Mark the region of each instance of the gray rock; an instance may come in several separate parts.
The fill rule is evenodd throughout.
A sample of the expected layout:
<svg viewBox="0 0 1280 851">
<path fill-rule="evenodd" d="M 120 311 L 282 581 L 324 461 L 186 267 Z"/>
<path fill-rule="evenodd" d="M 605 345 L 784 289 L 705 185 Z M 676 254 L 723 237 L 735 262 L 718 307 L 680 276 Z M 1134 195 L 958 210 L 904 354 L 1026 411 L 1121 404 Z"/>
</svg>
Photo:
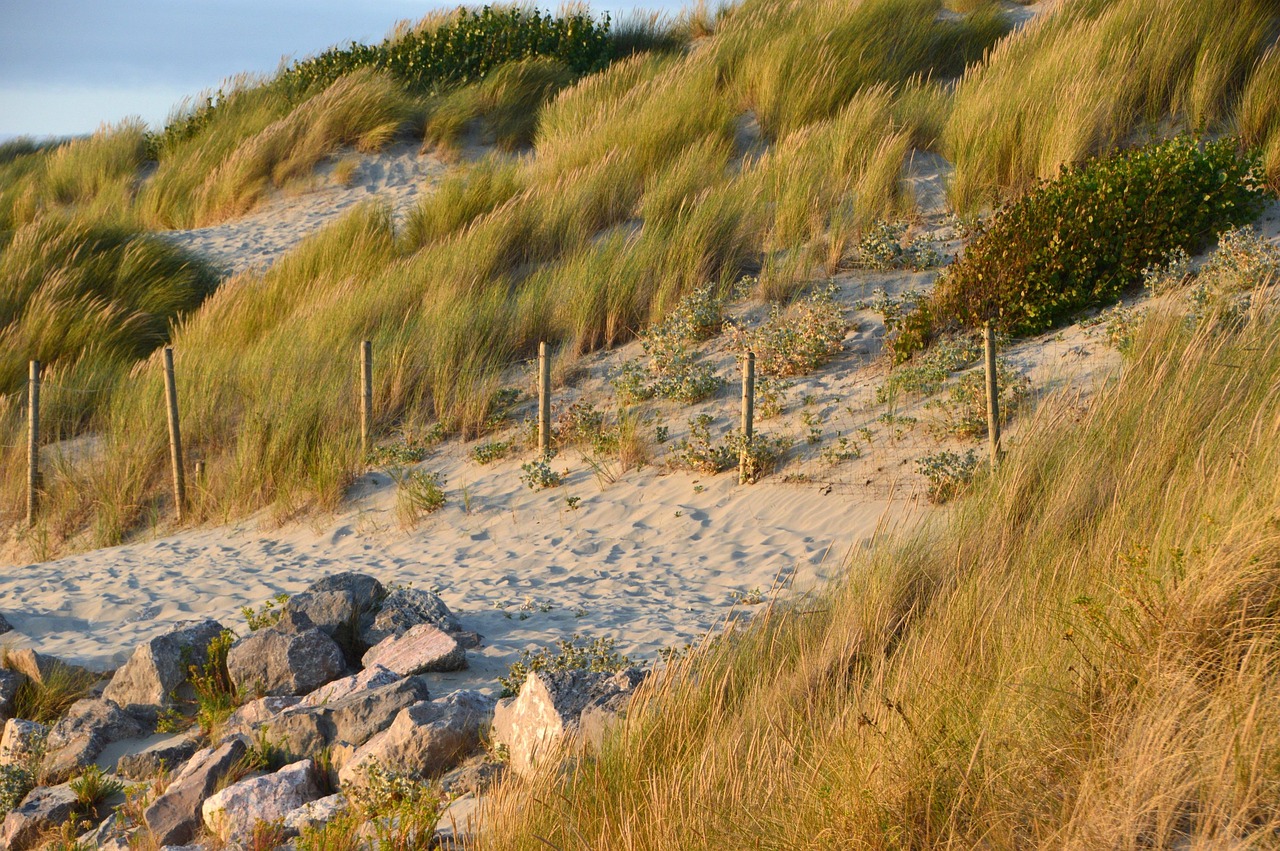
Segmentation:
<svg viewBox="0 0 1280 851">
<path fill-rule="evenodd" d="M 353 691 L 340 698 L 312 706 L 298 705 L 284 711 L 267 723 L 269 737 L 287 753 L 300 757 L 316 755 L 324 747 L 343 742 L 358 746 L 388 727 L 400 711 L 429 697 L 426 685 L 419 680 L 397 678 L 388 684 Z"/>
<path fill-rule="evenodd" d="M 390 636 L 369 650 L 362 659 L 365 667 L 380 665 L 398 674 L 406 676 L 430 672 L 455 671 L 467 667 L 465 651 L 453 637 L 432 624 L 420 624 L 409 629 L 400 636 Z"/>
<path fill-rule="evenodd" d="M 81 836 L 79 840 L 84 847 L 101 851 L 110 848 L 125 851 L 128 847 L 128 836 L 129 828 L 118 812 L 113 812 L 104 819 L 97 827 Z"/>
<path fill-rule="evenodd" d="M 286 836 L 298 836 L 303 830 L 319 828 L 346 812 L 349 806 L 345 795 L 338 793 L 306 803 L 285 815 L 283 825 Z"/>
<path fill-rule="evenodd" d="M 12 625 L 5 619 L 3 615 L 0 615 L 0 634 L 8 633 L 13 630 Z"/>
<path fill-rule="evenodd" d="M 153 777 L 163 771 L 171 771 L 189 760 L 198 750 L 201 736 L 199 730 L 192 730 L 154 743 L 135 753 L 125 754 L 118 759 L 115 769 L 116 773 L 128 779 L 138 781 Z"/>
<path fill-rule="evenodd" d="M 43 742 L 49 731 L 45 725 L 21 719 L 10 719 L 5 722 L 3 734 L 0 734 L 0 766 L 21 765 L 28 763 L 43 747 Z"/>
<path fill-rule="evenodd" d="M 643 680 L 643 672 L 635 667 L 612 674 L 580 670 L 531 673 L 526 679 L 518 696 L 498 702 L 493 721 L 493 739 L 509 748 L 511 770 L 522 776 L 531 775 L 541 764 L 559 759 L 563 747 L 582 737 L 581 720 L 585 713 L 588 721 L 588 736 L 599 736 L 612 717 L 624 709 L 636 687 Z"/>
<path fill-rule="evenodd" d="M 245 693 L 275 696 L 305 694 L 345 674 L 345 661 L 341 650 L 333 640 L 318 629 L 311 628 L 291 633 L 274 627 L 257 631 L 235 642 L 228 654 L 227 664 L 233 685 Z"/>
<path fill-rule="evenodd" d="M 189 667 L 206 665 L 208 658 L 208 645 L 225 629 L 216 621 L 207 619 L 183 624 L 138 646 L 126 664 L 117 671 L 103 693 L 104 697 L 113 701 L 129 713 L 151 718 L 156 717 L 160 710 L 194 698 L 189 676 Z"/>
<path fill-rule="evenodd" d="M 489 726 L 494 706 L 493 699 L 474 691 L 458 691 L 438 700 L 420 702 L 401 711 L 387 729 L 371 739 L 348 759 L 339 773 L 340 781 L 360 786 L 364 781 L 368 765 L 374 762 L 386 768 L 419 774 L 428 777 L 439 775 L 453 767 L 479 745 L 481 734 Z"/>
<path fill-rule="evenodd" d="M 223 728 L 226 735 L 251 735 L 262 725 L 268 722 L 282 711 L 299 703 L 302 698 L 295 696 L 279 696 L 275 697 L 265 697 L 250 701 L 237 708 L 229 717 Z"/>
<path fill-rule="evenodd" d="M 86 688 L 102 676 L 83 667 L 66 662 L 56 657 L 41 654 L 29 648 L 14 650 L 5 652 L 6 666 L 9 670 L 20 673 L 37 682 L 43 684 L 51 676 L 74 679 L 82 682 Z"/>
<path fill-rule="evenodd" d="M 21 686 L 27 679 L 25 675 L 0 668 L 0 723 L 14 716 L 13 711 L 14 701 Z"/>
<path fill-rule="evenodd" d="M 336 591 L 349 591 L 360 608 L 368 610 L 375 609 L 380 601 L 387 595 L 382 584 L 375 578 L 366 574 L 348 571 L 323 577 L 306 588 L 304 592 L 317 593 Z"/>
<path fill-rule="evenodd" d="M 205 825 L 222 840 L 230 842 L 242 842 L 252 838 L 254 827 L 260 822 L 284 821 L 285 816 L 321 796 L 314 775 L 314 766 L 310 760 L 303 760 L 284 767 L 273 774 L 246 779 L 227 787 L 208 798 L 202 805 L 202 813 Z"/>
<path fill-rule="evenodd" d="M 19 806 L 7 814 L 0 828 L 0 846 L 10 851 L 24 851 L 35 846 L 43 833 L 66 822 L 76 806 L 77 798 L 67 785 L 38 787 L 26 796 Z"/>
<path fill-rule="evenodd" d="M 445 793 L 451 796 L 460 796 L 466 794 L 481 795 L 501 779 L 506 770 L 506 763 L 498 760 L 483 752 L 469 758 L 457 767 L 444 774 L 440 779 L 440 786 Z"/>
<path fill-rule="evenodd" d="M 237 738 L 226 741 L 216 748 L 200 750 L 166 788 L 165 792 L 144 811 L 144 820 L 159 845 L 181 844 L 190 841 L 201 822 L 201 805 L 209 797 L 238 760 L 246 753 L 247 747 L 243 740 Z"/>
<path fill-rule="evenodd" d="M 45 756 L 40 770 L 45 782 L 57 783 L 68 779 L 80 769 L 90 764 L 109 743 L 125 739 L 141 737 L 149 731 L 143 723 L 126 713 L 115 702 L 102 698 L 87 698 L 73 704 L 67 714 L 54 725 L 47 736 Z"/>
<path fill-rule="evenodd" d="M 301 699 L 297 705 L 301 707 L 315 707 L 338 701 L 358 692 L 393 683 L 401 679 L 401 676 L 380 665 L 374 665 L 350 676 L 335 680 L 322 686 Z"/>
<path fill-rule="evenodd" d="M 429 623 L 445 632 L 453 634 L 462 632 L 462 625 L 439 596 L 429 591 L 411 588 L 397 588 L 385 596 L 376 612 L 361 623 L 360 640 L 370 648 L 390 637 L 402 635 L 412 627 Z"/>
<path fill-rule="evenodd" d="M 481 832 L 480 810 L 483 804 L 483 797 L 467 793 L 453 801 L 445 809 L 438 820 L 434 841 L 436 847 L 445 851 L 459 851 L 474 847 L 478 840 Z"/>
</svg>

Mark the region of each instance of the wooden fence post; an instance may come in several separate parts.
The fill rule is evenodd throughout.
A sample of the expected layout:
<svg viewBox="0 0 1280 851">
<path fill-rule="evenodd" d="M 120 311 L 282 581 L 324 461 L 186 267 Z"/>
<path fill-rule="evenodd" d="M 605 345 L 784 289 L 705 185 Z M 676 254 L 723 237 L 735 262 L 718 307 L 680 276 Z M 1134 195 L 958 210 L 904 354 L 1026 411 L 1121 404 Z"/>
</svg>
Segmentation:
<svg viewBox="0 0 1280 851">
<path fill-rule="evenodd" d="M 171 346 L 165 346 L 163 353 L 169 436 L 170 443 L 176 517 L 179 523 L 183 521 L 185 502 L 185 480 L 183 468 L 183 457 L 180 430 L 179 412 L 174 369 L 173 350 Z"/>
<path fill-rule="evenodd" d="M 371 449 L 373 406 L 373 380 L 372 343 L 369 339 L 360 344 L 360 370 L 361 392 L 360 401 L 361 445 L 362 453 L 366 459 Z"/>
<path fill-rule="evenodd" d="M 31 360 L 29 366 L 29 422 L 27 504 L 27 526 L 34 526 L 37 519 L 40 483 L 39 460 L 39 442 L 40 364 L 39 360 Z"/>
<path fill-rule="evenodd" d="M 984 345 L 988 418 L 990 461 L 993 471 L 997 465 L 1000 449 L 999 394 L 996 360 L 996 348 L 994 324 L 988 320 L 984 327 Z"/>
<path fill-rule="evenodd" d="M 550 364 L 546 342 L 541 342 L 539 346 L 538 403 L 539 450 L 541 457 L 545 459 L 551 455 L 551 387 Z"/>
<path fill-rule="evenodd" d="M 750 452 L 754 433 L 753 423 L 754 411 L 755 358 L 754 352 L 748 352 L 743 362 L 742 379 L 741 428 L 743 443 L 740 454 L 740 484 L 745 484 L 753 480 L 752 460 Z"/>
</svg>

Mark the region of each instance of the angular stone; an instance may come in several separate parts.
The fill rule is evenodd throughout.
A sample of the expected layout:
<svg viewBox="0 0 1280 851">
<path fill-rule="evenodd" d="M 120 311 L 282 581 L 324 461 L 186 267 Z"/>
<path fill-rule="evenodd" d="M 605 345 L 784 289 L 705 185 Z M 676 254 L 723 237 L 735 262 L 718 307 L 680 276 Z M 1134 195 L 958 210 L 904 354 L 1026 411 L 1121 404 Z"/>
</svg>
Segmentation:
<svg viewBox="0 0 1280 851">
<path fill-rule="evenodd" d="M 360 632 L 360 640 L 371 648 L 390 637 L 402 635 L 412 627 L 428 623 L 447 633 L 453 634 L 462 632 L 462 625 L 439 596 L 429 591 L 411 588 L 397 588 L 386 595 L 377 611 L 362 622 Z"/>
<path fill-rule="evenodd" d="M 248 702 L 239 707 L 230 715 L 223 728 L 226 736 L 241 734 L 251 736 L 258 727 L 268 722 L 282 711 L 299 703 L 301 698 L 294 696 L 262 697 Z"/>
<path fill-rule="evenodd" d="M 317 593 L 336 591 L 348 591 L 360 608 L 366 610 L 376 609 L 378 604 L 387 595 L 384 586 L 374 577 L 354 571 L 349 571 L 323 577 L 306 588 L 304 592 Z"/>
<path fill-rule="evenodd" d="M 483 804 L 483 797 L 471 794 L 466 794 L 450 802 L 439 818 L 434 839 L 435 847 L 445 851 L 459 851 L 475 847 L 481 832 L 480 810 Z"/>
<path fill-rule="evenodd" d="M 364 782 L 368 764 L 375 762 L 385 768 L 433 777 L 447 771 L 478 746 L 482 732 L 489 726 L 494 706 L 493 699 L 476 691 L 458 691 L 438 700 L 420 702 L 401 711 L 387 729 L 373 738 L 346 761 L 339 773 L 341 782 L 360 785 Z"/>
<path fill-rule="evenodd" d="M 465 651 L 453 637 L 431 624 L 420 624 L 409 629 L 401 636 L 390 636 L 369 650 L 362 660 L 365 667 L 380 665 L 398 674 L 406 676 L 424 673 L 461 670 L 467 666 Z"/>
<path fill-rule="evenodd" d="M 209 644 L 222 633 L 224 628 L 216 621 L 207 619 L 184 623 L 139 645 L 126 664 L 117 671 L 103 693 L 104 697 L 114 701 L 126 711 L 144 717 L 154 718 L 160 710 L 195 698 L 190 684 L 189 667 L 207 664 Z"/>
<path fill-rule="evenodd" d="M 20 673 L 37 682 L 43 684 L 49 676 L 67 677 L 83 681 L 86 686 L 99 679 L 100 675 L 80 666 L 68 663 L 56 657 L 41 654 L 29 648 L 14 650 L 5 652 L 6 666 L 9 670 Z"/>
<path fill-rule="evenodd" d="M 25 764 L 43 749 L 43 742 L 49 731 L 45 725 L 21 719 L 10 719 L 5 722 L 3 734 L 0 734 L 0 766 L 17 765 Z"/>
<path fill-rule="evenodd" d="M 237 641 L 228 652 L 227 664 L 233 685 L 247 694 L 259 694 L 272 696 L 305 694 L 345 674 L 345 661 L 341 650 L 333 640 L 318 629 L 312 628 L 297 632 L 286 632 L 274 627 L 256 631 Z"/>
<path fill-rule="evenodd" d="M 40 770 L 45 782 L 57 783 L 68 779 L 80 769 L 90 764 L 109 743 L 142 736 L 149 732 L 143 723 L 126 713 L 114 702 L 103 698 L 89 698 L 75 702 L 64 717 L 58 721 L 50 731 L 46 741 L 46 753 Z"/>
<path fill-rule="evenodd" d="M 225 741 L 216 748 L 199 751 L 170 783 L 163 794 L 144 811 L 144 819 L 159 845 L 173 845 L 188 842 L 200 825 L 202 804 L 215 790 L 219 783 L 247 750 L 245 742 L 238 738 Z"/>
<path fill-rule="evenodd" d="M 600 730 L 607 722 L 604 716 L 596 713 L 618 713 L 624 709 L 636 687 L 643 680 L 643 672 L 634 667 L 613 674 L 580 670 L 530 673 L 517 696 L 498 702 L 493 721 L 493 739 L 509 748 L 511 770 L 522 776 L 530 775 L 541 765 L 559 758 L 561 748 L 569 744 L 569 739 L 580 735 L 580 720 L 586 711 L 591 727 Z"/>
<path fill-rule="evenodd" d="M 315 781 L 313 763 L 308 759 L 285 766 L 273 774 L 242 780 L 214 794 L 203 803 L 202 812 L 205 825 L 222 840 L 230 842 L 242 842 L 252 838 L 254 827 L 260 822 L 284 821 L 285 816 L 307 803 L 320 797 L 319 789 Z"/>
<path fill-rule="evenodd" d="M 400 680 L 401 676 L 380 665 L 374 665 L 350 676 L 333 681 L 324 685 L 302 698 L 297 705 L 301 707 L 314 707 L 336 702 L 356 693 L 392 683 Z"/>
<path fill-rule="evenodd" d="M 77 797 L 67 784 L 48 787 L 38 787 L 26 796 L 18 807 L 8 813 L 0 827 L 0 847 L 12 851 L 22 851 L 36 846 L 44 832 L 59 826 L 69 819 L 77 803 Z"/>
<path fill-rule="evenodd" d="M 13 717 L 14 701 L 22 684 L 27 678 L 22 674 L 0 668 L 0 723 Z"/>
<path fill-rule="evenodd" d="M 305 829 L 318 829 L 344 813 L 349 807 L 345 794 L 337 793 L 307 803 L 285 815 L 283 825 L 286 836 L 297 836 Z"/>
<path fill-rule="evenodd" d="M 343 742 L 358 746 L 388 727 L 400 711 L 429 697 L 427 687 L 419 680 L 411 678 L 397 678 L 384 685 L 358 690 L 338 699 L 311 706 L 298 705 L 282 712 L 268 723 L 269 734 L 273 741 L 287 753 L 300 757 L 315 755 L 324 747 Z"/>
<path fill-rule="evenodd" d="M 13 630 L 12 625 L 7 621 L 3 615 L 0 615 L 0 634 L 8 633 Z"/>
<path fill-rule="evenodd" d="M 157 742 L 135 753 L 125 754 L 117 760 L 115 772 L 127 779 L 138 781 L 153 777 L 163 771 L 171 771 L 189 760 L 198 750 L 201 736 L 199 730 L 192 730 Z"/>
<path fill-rule="evenodd" d="M 460 796 L 466 794 L 481 795 L 501 779 L 506 770 L 506 764 L 483 752 L 471 757 L 457 767 L 444 774 L 440 779 L 441 790 L 452 797 Z"/>
</svg>

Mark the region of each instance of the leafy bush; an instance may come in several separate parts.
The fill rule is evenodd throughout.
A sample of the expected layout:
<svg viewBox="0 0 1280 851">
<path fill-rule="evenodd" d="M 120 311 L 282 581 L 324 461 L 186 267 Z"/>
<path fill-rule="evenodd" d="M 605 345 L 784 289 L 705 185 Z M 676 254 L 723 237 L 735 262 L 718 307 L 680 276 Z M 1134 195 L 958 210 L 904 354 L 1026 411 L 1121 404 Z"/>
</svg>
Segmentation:
<svg viewBox="0 0 1280 851">
<path fill-rule="evenodd" d="M 447 504 L 444 490 L 445 480 L 442 474 L 411 469 L 401 469 L 392 474 L 397 486 L 397 499 L 396 510 L 401 523 L 407 526 L 411 526 L 418 522 L 422 515 L 434 513 Z"/>
<path fill-rule="evenodd" d="M 765 323 L 753 330 L 735 326 L 726 326 L 734 346 L 744 352 L 755 352 L 759 372 L 764 375 L 789 376 L 804 374 L 820 367 L 842 350 L 843 340 L 849 326 L 842 309 L 835 299 L 837 288 L 835 283 L 814 292 L 784 310 L 775 305 Z"/>
<path fill-rule="evenodd" d="M 863 234 L 859 242 L 857 254 L 857 263 L 862 268 L 885 271 L 903 269 L 922 270 L 938 266 L 944 261 L 939 252 L 922 239 L 915 237 L 904 246 L 902 240 L 909 226 L 905 222 L 893 223 L 878 220 Z"/>
<path fill-rule="evenodd" d="M 508 697 L 517 693 L 530 673 L 540 671 L 550 672 L 572 670 L 583 670 L 595 672 L 614 672 L 633 666 L 633 660 L 616 651 L 614 639 L 604 637 L 588 640 L 575 633 L 568 639 L 559 639 L 555 645 L 555 652 L 550 648 L 543 648 L 536 651 L 522 650 L 520 661 L 513 663 L 506 677 L 498 677 L 503 688 L 502 697 Z"/>
<path fill-rule="evenodd" d="M 922 396 L 930 396 L 939 391 L 954 372 L 964 369 L 976 363 L 981 355 L 981 348 L 977 339 L 969 335 L 960 335 L 940 341 L 927 351 L 918 354 L 910 363 L 900 365 L 891 371 L 885 382 L 875 389 L 876 402 L 880 404 L 888 403 L 896 399 L 899 393 L 913 393 Z"/>
<path fill-rule="evenodd" d="M 945 503 L 957 496 L 971 481 L 978 464 L 978 457 L 975 450 L 970 449 L 964 454 L 943 450 L 918 459 L 917 470 L 928 479 L 927 499 L 936 504 Z"/>
<path fill-rule="evenodd" d="M 212 740 L 216 732 L 240 703 L 240 695 L 233 685 L 227 666 L 228 651 L 237 638 L 231 630 L 224 630 L 211 640 L 207 649 L 207 661 L 202 665 L 190 665 L 188 669 L 189 677 L 196 696 L 196 718 L 202 732 Z"/>
<path fill-rule="evenodd" d="M 975 328 L 992 319 L 1001 331 L 1015 335 L 1037 334 L 1086 307 L 1113 303 L 1125 289 L 1141 283 L 1143 271 L 1177 249 L 1197 251 L 1227 227 L 1249 221 L 1257 214 L 1265 197 L 1254 156 L 1239 156 L 1233 139 L 1201 143 L 1183 138 L 1091 161 L 1078 168 L 1066 168 L 1054 179 L 1042 182 L 982 225 L 963 257 L 941 277 L 931 298 L 909 317 L 893 351 L 899 360 L 927 343 L 938 331 L 957 326 Z"/>
<path fill-rule="evenodd" d="M 85 767 L 80 774 L 69 782 L 69 788 L 75 794 L 78 805 L 82 812 L 92 814 L 96 820 L 99 806 L 109 797 L 123 791 L 124 783 L 118 778 L 107 774 L 102 768 L 95 764 Z"/>
<path fill-rule="evenodd" d="M 530 490 L 539 490 L 556 487 L 563 483 L 563 476 L 552 469 L 548 461 L 544 459 L 539 459 L 522 464 L 521 480 Z"/>
<path fill-rule="evenodd" d="M 283 613 L 284 604 L 288 601 L 289 595 L 284 592 L 278 592 L 256 609 L 251 606 L 242 606 L 241 612 L 250 631 L 254 631 L 272 626 L 278 623 Z"/>
<path fill-rule="evenodd" d="M 512 448 L 510 441 L 489 441 L 476 445 L 472 450 L 472 457 L 479 465 L 486 465 L 505 458 Z"/>
<path fill-rule="evenodd" d="M 791 440 L 785 437 L 773 437 L 757 432 L 752 434 L 749 439 L 740 432 L 736 431 L 729 436 L 726 447 L 733 463 L 745 459 L 746 463 L 742 473 L 741 483 L 753 484 L 774 470 L 778 462 L 791 446 Z"/>
<path fill-rule="evenodd" d="M 632 362 L 623 365 L 611 382 L 624 403 L 632 403 L 656 396 L 690 404 L 711 397 L 724 382 L 710 365 L 700 361 L 692 346 L 718 333 L 723 324 L 724 297 L 710 284 L 695 290 L 679 302 L 671 314 L 644 334 L 643 347 L 649 359 L 646 368 Z"/>
<path fill-rule="evenodd" d="M 689 421 L 690 436 L 678 440 L 671 449 L 670 464 L 675 467 L 713 475 L 727 469 L 735 463 L 736 457 L 729 446 L 714 441 L 710 434 L 710 426 L 714 418 L 708 414 L 702 414 Z"/>
</svg>

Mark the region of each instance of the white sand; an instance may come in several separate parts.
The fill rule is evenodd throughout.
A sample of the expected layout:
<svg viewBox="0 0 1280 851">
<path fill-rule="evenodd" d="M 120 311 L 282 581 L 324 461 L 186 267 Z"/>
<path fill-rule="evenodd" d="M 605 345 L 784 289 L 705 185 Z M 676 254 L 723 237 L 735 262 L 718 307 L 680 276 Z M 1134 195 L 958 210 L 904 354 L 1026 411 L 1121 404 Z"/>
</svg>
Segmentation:
<svg viewBox="0 0 1280 851">
<path fill-rule="evenodd" d="M 966 449 L 978 443 L 937 436 L 940 413 L 923 398 L 899 398 L 891 422 L 874 396 L 888 369 L 879 352 L 883 328 L 876 313 L 848 311 L 853 327 L 839 359 L 812 375 L 794 380 L 783 415 L 756 423 L 763 433 L 790 436 L 796 443 L 779 471 L 755 486 L 739 486 L 732 472 L 711 477 L 672 471 L 664 464 L 672 443 L 656 447 L 653 464 L 606 482 L 575 449 L 561 453 L 552 466 L 569 474 L 563 487 L 534 493 L 520 483 L 520 464 L 530 453 L 483 467 L 470 458 L 471 445 L 446 444 L 420 466 L 446 476 L 449 505 L 411 530 L 397 522 L 395 486 L 385 472 L 372 472 L 357 482 L 342 513 L 280 528 L 252 518 L 231 527 L 160 532 L 151 540 L 35 565 L 13 565 L 0 573 L 0 609 L 17 629 L 1 639 L 105 670 L 121 663 L 139 642 L 180 620 L 208 616 L 243 632 L 240 607 L 258 605 L 278 592 L 293 593 L 332 571 L 359 570 L 391 583 L 437 589 L 466 626 L 486 637 L 466 673 L 440 676 L 441 685 L 491 686 L 523 649 L 543 647 L 572 634 L 614 637 L 620 650 L 643 660 L 693 640 L 751 606 L 734 606 L 735 596 L 781 589 L 787 595 L 817 588 L 844 564 L 850 547 L 866 545 L 876 531 L 906 530 L 929 512 L 915 460 L 941 448 Z M 364 196 L 386 199 L 402 212 L 446 167 L 436 159 L 402 148 L 363 162 L 363 183 L 347 189 L 324 184 L 312 194 L 280 198 L 262 212 L 221 227 L 172 235 L 234 269 L 265 263 Z M 1015 347 L 1006 356 L 1039 387 L 1089 394 L 1117 365 L 1119 356 L 1100 339 L 1073 328 Z M 687 420 L 702 412 L 713 414 L 717 435 L 736 425 L 738 397 L 734 356 L 723 337 L 706 344 L 704 354 L 730 382 L 714 399 L 692 407 L 663 403 L 654 407 L 675 440 L 687 433 Z M 940 209 L 945 161 L 917 157 L 907 175 L 926 215 L 920 228 L 950 252 L 958 247 Z M 582 360 L 582 378 L 556 393 L 557 410 L 580 398 L 613 409 L 607 378 L 623 360 L 642 356 L 638 343 Z M 929 287 L 935 274 L 854 272 L 839 275 L 840 298 L 849 305 L 880 287 L 892 293 Z M 864 429 L 873 436 L 858 439 L 862 457 L 833 464 L 823 451 Z M 737 321 L 760 321 L 764 307 L 736 308 Z M 508 377 L 514 386 L 529 388 L 531 376 L 517 368 Z M 515 420 L 532 410 L 528 395 Z"/>
</svg>

